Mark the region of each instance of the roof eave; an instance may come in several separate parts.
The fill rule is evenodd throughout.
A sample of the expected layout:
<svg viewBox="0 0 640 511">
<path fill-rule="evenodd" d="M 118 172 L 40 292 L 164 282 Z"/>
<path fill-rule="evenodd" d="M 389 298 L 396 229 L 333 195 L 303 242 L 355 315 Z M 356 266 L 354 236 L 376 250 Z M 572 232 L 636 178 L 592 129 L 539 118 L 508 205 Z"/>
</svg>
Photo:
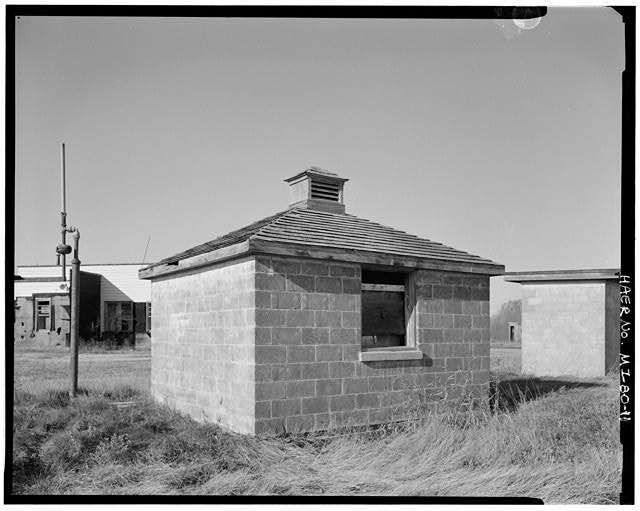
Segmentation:
<svg viewBox="0 0 640 511">
<path fill-rule="evenodd" d="M 163 264 L 155 265 L 140 269 L 138 273 L 140 279 L 144 279 L 153 280 L 157 278 L 170 276 L 201 268 L 214 264 L 241 257 L 248 254 L 249 250 L 249 240 L 245 241 L 209 252 L 180 260 L 172 264 Z"/>
<path fill-rule="evenodd" d="M 300 257 L 366 264 L 399 268 L 437 270 L 479 274 L 491 276 L 503 275 L 505 271 L 504 265 L 492 262 L 471 262 L 455 261 L 430 258 L 415 257 L 379 252 L 343 249 L 291 243 L 283 243 L 253 239 L 250 242 L 250 253 Z"/>
<path fill-rule="evenodd" d="M 517 283 L 538 282 L 571 281 L 604 280 L 618 280 L 619 276 L 619 269 L 590 269 L 586 270 L 562 270 L 542 271 L 520 272 L 508 272 L 503 275 L 505 281 Z"/>
<path fill-rule="evenodd" d="M 253 254 L 259 254 L 320 259 L 339 262 L 348 262 L 398 268 L 436 270 L 478 274 L 490 276 L 504 275 L 505 270 L 504 265 L 491 262 L 469 262 L 407 256 L 388 253 L 334 248 L 301 244 L 273 242 L 262 240 L 250 239 L 243 242 L 179 261 L 175 264 L 156 265 L 139 270 L 139 278 L 152 280 L 176 275 L 219 263 Z"/>
</svg>

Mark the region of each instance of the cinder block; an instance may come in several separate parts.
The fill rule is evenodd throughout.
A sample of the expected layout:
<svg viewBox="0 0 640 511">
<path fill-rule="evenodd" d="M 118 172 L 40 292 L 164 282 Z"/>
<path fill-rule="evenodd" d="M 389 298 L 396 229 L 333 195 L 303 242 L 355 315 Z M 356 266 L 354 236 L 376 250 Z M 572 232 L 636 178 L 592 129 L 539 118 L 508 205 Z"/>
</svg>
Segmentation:
<svg viewBox="0 0 640 511">
<path fill-rule="evenodd" d="M 298 345 L 302 344 L 302 328 L 280 327 L 273 327 L 271 335 L 271 341 L 273 345 Z"/>
<path fill-rule="evenodd" d="M 453 289 L 451 286 L 437 285 L 432 286 L 433 292 L 433 297 L 436 299 L 442 299 L 449 300 L 453 298 Z"/>
<path fill-rule="evenodd" d="M 355 409 L 355 395 L 347 395 L 333 396 L 329 398 L 329 410 L 332 412 L 340 411 L 351 410 Z"/>
<path fill-rule="evenodd" d="M 255 353 L 256 362 L 264 364 L 283 363 L 286 361 L 286 347 L 282 346 L 255 346 Z"/>
<path fill-rule="evenodd" d="M 286 359 L 287 363 L 292 363 L 315 362 L 315 346 L 286 346 Z"/>
<path fill-rule="evenodd" d="M 462 314 L 462 301 L 458 300 L 445 300 L 444 303 L 444 313 L 449 314 Z"/>
<path fill-rule="evenodd" d="M 273 270 L 275 272 L 283 274 L 296 274 L 300 273 L 301 269 L 301 263 L 298 261 L 286 259 L 280 259 L 272 258 L 271 263 L 271 267 Z"/>
<path fill-rule="evenodd" d="M 442 330 L 443 334 L 443 342 L 447 343 L 448 342 L 463 342 L 464 329 L 460 328 L 447 328 Z"/>
<path fill-rule="evenodd" d="M 255 419 L 266 419 L 271 418 L 271 401 L 259 401 L 261 402 L 256 402 L 255 407 Z"/>
<path fill-rule="evenodd" d="M 256 273 L 255 284 L 256 290 L 283 291 L 286 289 L 286 280 L 284 276 L 279 274 L 272 274 Z"/>
<path fill-rule="evenodd" d="M 471 288 L 470 299 L 473 300 L 489 300 L 490 298 L 490 292 L 489 287 L 484 287 L 480 288 Z"/>
<path fill-rule="evenodd" d="M 471 324 L 472 316 L 468 315 L 454 315 L 454 325 L 452 325 L 456 328 L 470 328 Z"/>
<path fill-rule="evenodd" d="M 342 381 L 342 394 L 356 394 L 367 393 L 369 390 L 369 382 L 368 378 L 347 378 Z"/>
<path fill-rule="evenodd" d="M 263 291 L 257 290 L 259 291 L 255 291 L 255 307 L 259 309 L 267 309 L 271 308 L 271 299 L 272 291 Z M 211 323 L 206 326 L 213 326 Z"/>
<path fill-rule="evenodd" d="M 316 277 L 316 288 L 318 292 L 325 293 L 342 293 L 342 283 L 340 278 L 334 277 Z"/>
<path fill-rule="evenodd" d="M 316 348 L 316 361 L 342 361 L 342 346 L 338 345 L 317 345 Z"/>
<path fill-rule="evenodd" d="M 295 398 L 292 399 L 275 400 L 271 402 L 272 406 L 271 412 L 273 417 L 286 417 L 292 415 L 301 415 L 301 398 Z"/>
<path fill-rule="evenodd" d="M 378 408 L 380 405 L 380 395 L 377 393 L 365 393 L 356 395 L 356 407 L 360 409 L 365 408 Z"/>
<path fill-rule="evenodd" d="M 462 303 L 462 313 L 472 315 L 479 315 L 482 313 L 481 306 L 482 302 L 472 301 L 467 300 Z"/>
<path fill-rule="evenodd" d="M 439 343 L 443 342 L 443 329 L 420 329 L 420 338 L 421 342 L 432 343 Z"/>
<path fill-rule="evenodd" d="M 330 336 L 329 340 L 330 344 L 355 344 L 360 342 L 357 335 L 358 331 L 357 329 L 331 328 L 330 331 Z"/>
<path fill-rule="evenodd" d="M 463 286 L 454 286 L 453 291 L 453 298 L 457 300 L 462 300 L 467 301 L 471 299 L 471 289 L 467 287 Z"/>
<path fill-rule="evenodd" d="M 454 324 L 454 314 L 442 314 L 440 315 L 433 315 L 433 328 L 441 329 L 446 328 L 453 328 Z"/>
<path fill-rule="evenodd" d="M 329 310 L 350 311 L 355 311 L 355 299 L 353 295 L 343 294 L 330 294 L 329 297 Z"/>
<path fill-rule="evenodd" d="M 329 370 L 330 378 L 351 378 L 355 376 L 355 369 L 356 363 L 352 362 L 329 362 Z"/>
<path fill-rule="evenodd" d="M 281 309 L 299 309 L 301 305 L 300 293 L 286 292 L 279 292 L 272 295 L 276 299 L 272 301 L 274 308 Z"/>
<path fill-rule="evenodd" d="M 305 380 L 309 380 L 324 379 L 329 378 L 329 367 L 327 362 L 323 362 L 319 363 L 315 363 L 301 364 L 301 378 Z"/>
<path fill-rule="evenodd" d="M 331 276 L 342 277 L 356 277 L 356 267 L 354 266 L 337 265 L 331 264 L 329 270 Z"/>
<path fill-rule="evenodd" d="M 285 396 L 285 386 L 284 382 L 257 382 L 256 385 L 256 389 L 255 398 L 257 401 L 279 399 L 283 399 Z"/>
<path fill-rule="evenodd" d="M 469 328 L 465 328 L 463 332 L 463 342 L 481 342 L 481 334 L 482 330 L 480 329 Z"/>
<path fill-rule="evenodd" d="M 291 416 L 287 417 L 286 422 L 286 426 L 287 432 L 292 433 L 303 432 L 312 430 L 314 426 L 314 415 L 301 415 L 299 416 Z"/>
<path fill-rule="evenodd" d="M 418 313 L 418 328 L 426 329 L 427 328 L 434 328 L 434 321 L 435 315 L 430 313 Z M 441 317 L 440 315 L 436 317 Z"/>
<path fill-rule="evenodd" d="M 301 364 L 293 364 L 289 364 L 277 365 L 271 365 L 271 379 L 274 381 L 293 380 L 297 380 L 301 379 L 302 371 Z"/>
<path fill-rule="evenodd" d="M 315 327 L 328 327 L 337 328 L 341 327 L 342 321 L 342 312 L 338 311 L 315 311 Z"/>
<path fill-rule="evenodd" d="M 325 396 L 321 397 L 309 398 L 303 398 L 302 403 L 302 413 L 305 414 L 329 413 L 329 398 Z"/>
<path fill-rule="evenodd" d="M 327 344 L 329 341 L 329 329 L 327 328 L 309 327 L 311 328 L 302 328 L 302 344 L 316 345 Z"/>
<path fill-rule="evenodd" d="M 286 383 L 286 398 L 305 397 L 311 397 L 315 395 L 315 382 L 307 380 L 308 381 L 291 381 Z"/>
<path fill-rule="evenodd" d="M 255 364 L 255 382 L 265 382 L 271 380 L 271 372 L 272 364 Z M 211 385 L 205 382 L 205 386 L 209 388 Z"/>
<path fill-rule="evenodd" d="M 328 396 L 340 394 L 342 386 L 341 380 L 337 379 L 330 379 L 326 380 L 316 380 L 316 396 Z"/>
<path fill-rule="evenodd" d="M 302 264 L 302 273 L 312 275 L 320 275 L 320 276 L 329 274 L 329 265 L 325 263 L 316 262 L 312 261 L 304 261 Z"/>
<path fill-rule="evenodd" d="M 385 376 L 372 376 L 368 378 L 369 382 L 369 390 L 372 392 L 384 392 L 392 390 L 392 378 Z"/>
<path fill-rule="evenodd" d="M 286 284 L 286 288 L 288 291 L 292 291 L 304 293 L 314 293 L 316 289 L 315 284 L 315 277 L 308 275 L 287 275 Z"/>
<path fill-rule="evenodd" d="M 446 370 L 449 371 L 455 371 L 462 370 L 464 367 L 464 359 L 461 357 L 449 357 L 447 358 L 446 359 Z"/>
<path fill-rule="evenodd" d="M 255 318 L 256 326 L 264 327 L 275 326 L 285 326 L 286 322 L 286 310 L 255 309 Z M 294 326 L 300 326 L 299 324 Z"/>
<path fill-rule="evenodd" d="M 309 293 L 307 296 L 307 304 L 305 308 L 315 310 L 329 310 L 329 295 L 327 294 Z"/>
<path fill-rule="evenodd" d="M 304 327 L 314 326 L 315 320 L 315 315 L 314 311 L 306 310 L 286 310 L 286 322 L 287 326 Z"/>
</svg>

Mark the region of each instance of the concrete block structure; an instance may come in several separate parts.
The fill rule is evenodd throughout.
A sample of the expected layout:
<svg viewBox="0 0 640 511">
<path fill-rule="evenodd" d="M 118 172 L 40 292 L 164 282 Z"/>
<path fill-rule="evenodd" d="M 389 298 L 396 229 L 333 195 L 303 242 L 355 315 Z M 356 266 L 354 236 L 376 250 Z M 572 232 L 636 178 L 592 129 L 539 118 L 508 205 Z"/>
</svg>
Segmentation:
<svg viewBox="0 0 640 511">
<path fill-rule="evenodd" d="M 432 404 L 445 398 L 480 408 L 487 402 L 489 373 L 489 277 L 503 273 L 503 265 L 345 213 L 342 177 L 313 167 L 287 180 L 292 188 L 292 202 L 287 210 L 139 270 L 141 278 L 151 280 L 154 317 L 152 352 L 152 392 L 155 398 L 199 420 L 210 421 L 241 433 L 324 430 L 342 426 L 379 424 L 427 414 Z"/>
<path fill-rule="evenodd" d="M 620 300 L 619 272 L 615 269 L 547 271 L 509 273 L 505 275 L 505 281 L 522 283 L 522 373 L 538 376 L 562 376 L 595 377 L 603 376 L 609 369 L 616 367 L 619 356 Z"/>
</svg>

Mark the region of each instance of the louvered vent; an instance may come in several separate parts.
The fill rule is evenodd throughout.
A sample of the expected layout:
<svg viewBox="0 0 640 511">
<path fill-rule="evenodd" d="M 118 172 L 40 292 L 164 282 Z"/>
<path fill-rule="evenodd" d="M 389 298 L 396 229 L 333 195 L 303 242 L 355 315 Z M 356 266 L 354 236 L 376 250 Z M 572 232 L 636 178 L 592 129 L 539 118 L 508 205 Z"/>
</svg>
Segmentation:
<svg viewBox="0 0 640 511">
<path fill-rule="evenodd" d="M 345 213 L 345 208 L 343 201 L 343 191 L 344 183 L 349 179 L 342 178 L 332 172 L 316 167 L 309 167 L 309 168 L 285 180 L 290 185 L 291 195 L 290 207 L 303 207 L 337 213 Z"/>
<path fill-rule="evenodd" d="M 323 199 L 338 202 L 340 201 L 340 185 L 336 183 L 325 183 L 312 180 L 311 183 L 311 198 L 316 199 Z"/>
</svg>

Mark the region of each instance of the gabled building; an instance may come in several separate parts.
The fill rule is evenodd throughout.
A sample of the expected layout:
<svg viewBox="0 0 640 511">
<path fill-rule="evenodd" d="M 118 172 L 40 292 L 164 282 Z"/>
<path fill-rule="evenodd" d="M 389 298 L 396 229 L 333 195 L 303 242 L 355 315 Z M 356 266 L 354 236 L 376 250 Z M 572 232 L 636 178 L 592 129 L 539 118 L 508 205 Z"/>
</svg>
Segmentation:
<svg viewBox="0 0 640 511">
<path fill-rule="evenodd" d="M 432 403 L 443 398 L 466 398 L 479 407 L 489 395 L 489 276 L 503 274 L 502 264 L 345 213 L 344 184 L 348 180 L 318 168 L 310 168 L 286 180 L 290 186 L 292 199 L 288 209 L 230 233 L 140 269 L 140 278 L 151 280 L 154 317 L 152 356 L 152 394 L 159 400 L 193 416 L 244 433 L 320 430 L 343 425 L 364 425 L 399 420 L 427 413 Z"/>
<path fill-rule="evenodd" d="M 150 283 L 138 278 L 138 270 L 144 265 L 139 264 L 85 264 L 81 265 L 79 334 L 82 339 L 100 338 L 107 334 L 133 337 L 151 330 Z M 70 264 L 66 268 L 66 280 L 62 279 L 61 266 L 49 265 L 45 266 L 18 266 L 14 280 L 14 299 L 15 303 L 14 342 L 32 339 L 46 345 L 68 345 L 70 328 Z"/>
</svg>

